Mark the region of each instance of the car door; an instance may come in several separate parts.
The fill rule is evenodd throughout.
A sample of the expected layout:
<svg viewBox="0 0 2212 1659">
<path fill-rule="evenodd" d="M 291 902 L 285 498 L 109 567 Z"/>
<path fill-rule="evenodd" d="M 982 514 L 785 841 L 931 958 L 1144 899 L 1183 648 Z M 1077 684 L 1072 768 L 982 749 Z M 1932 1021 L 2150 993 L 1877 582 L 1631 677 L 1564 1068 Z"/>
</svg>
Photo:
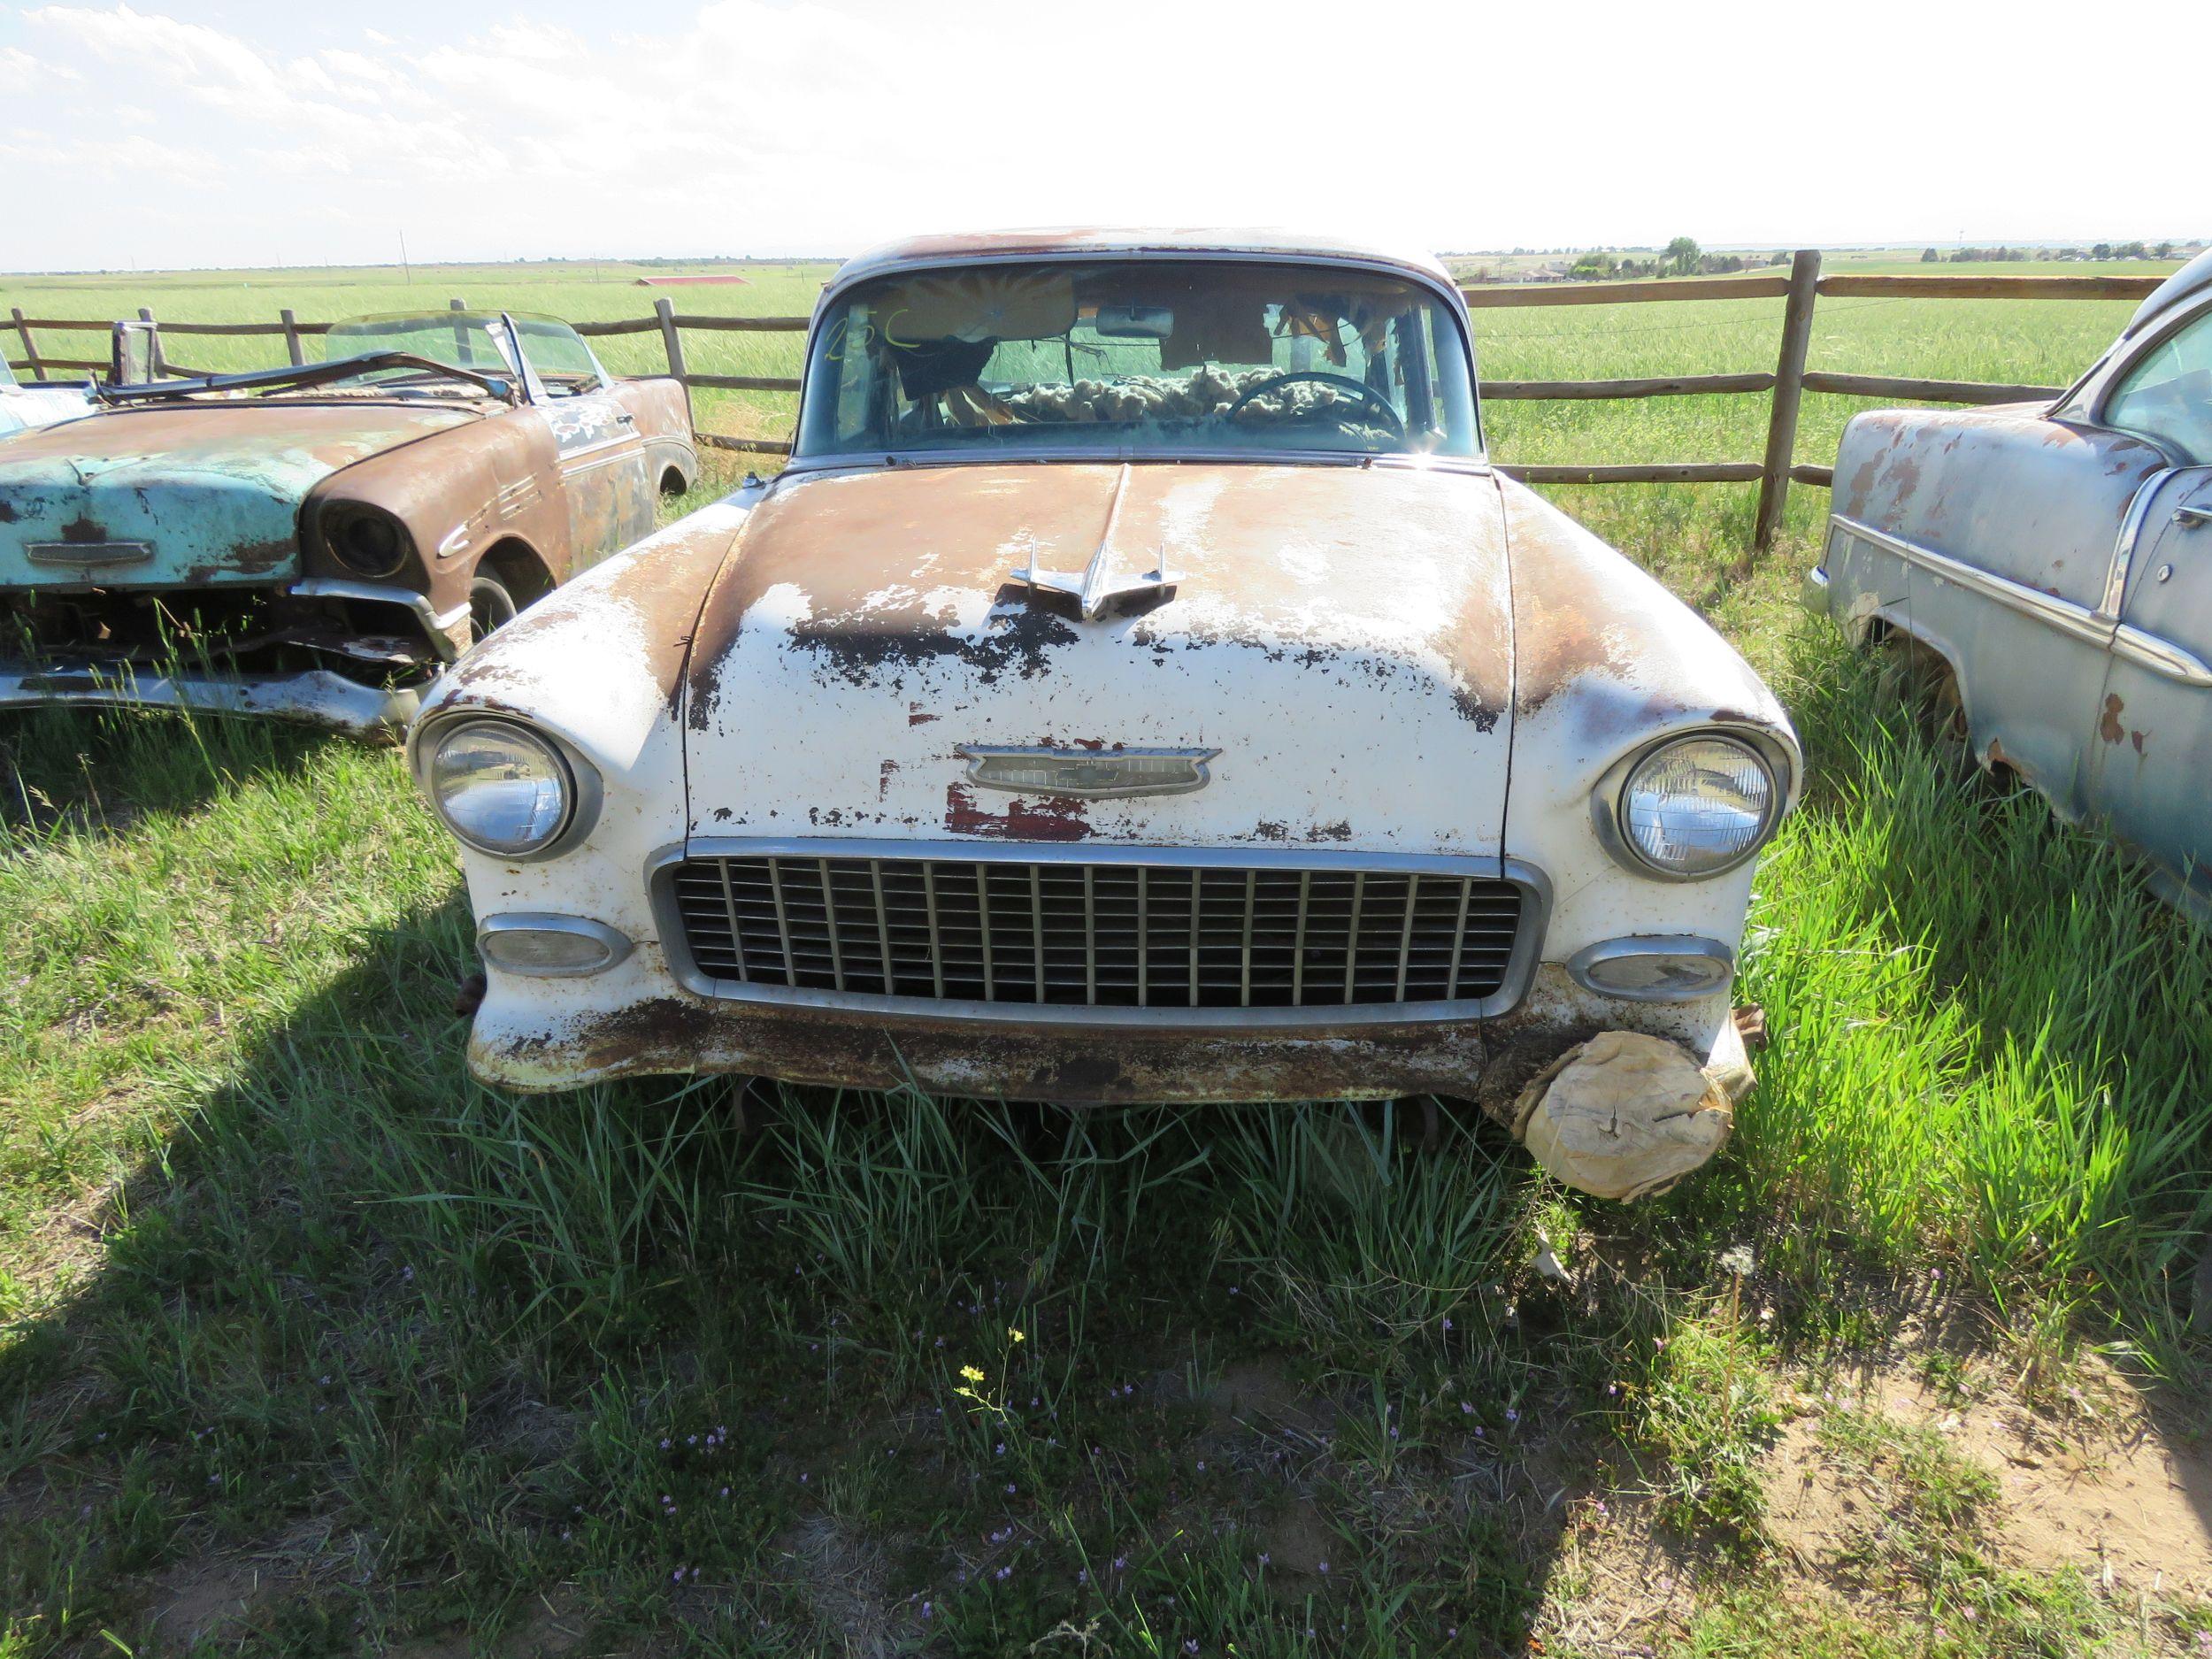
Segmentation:
<svg viewBox="0 0 2212 1659">
<path fill-rule="evenodd" d="M 545 416 L 556 442 L 570 533 L 572 575 L 650 534 L 656 523 L 656 484 L 636 417 L 616 397 L 613 383 L 583 341 L 567 325 L 549 317 L 522 316 L 511 318 L 530 371 L 534 400 Z"/>
<path fill-rule="evenodd" d="M 2212 465 L 2176 469 L 2149 488 L 2136 545 L 2129 562 L 2099 720 L 2091 808 L 2108 817 L 2116 832 L 2176 876 L 2212 865 L 2212 815 L 2207 812 L 2206 780 L 2212 777 Z M 2196 884 L 2212 887 L 2212 875 Z"/>
<path fill-rule="evenodd" d="M 2153 857 L 2168 874 L 2212 893 L 2212 879 L 2193 873 L 2212 863 L 2212 814 L 2206 811 L 2205 780 L 2212 774 L 2212 308 L 2159 336 L 2119 376 L 2099 413 L 2108 425 L 2157 442 L 2177 465 L 2148 484 L 2122 540 L 2114 574 L 2118 617 L 2100 712 L 2091 806 L 2108 817 L 2117 834 Z"/>
</svg>

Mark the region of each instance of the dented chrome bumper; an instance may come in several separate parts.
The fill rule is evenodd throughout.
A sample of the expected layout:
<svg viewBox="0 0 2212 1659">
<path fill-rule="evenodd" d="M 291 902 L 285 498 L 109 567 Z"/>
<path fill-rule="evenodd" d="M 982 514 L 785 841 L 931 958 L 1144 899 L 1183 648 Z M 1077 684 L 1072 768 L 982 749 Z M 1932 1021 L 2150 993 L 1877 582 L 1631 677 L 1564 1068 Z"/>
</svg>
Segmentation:
<svg viewBox="0 0 2212 1659">
<path fill-rule="evenodd" d="M 160 708 L 225 715 L 288 719 L 361 736 L 403 731 L 420 705 L 421 688 L 379 689 L 327 671 L 310 670 L 288 674 L 231 676 L 137 672 L 113 664 L 50 665 L 31 669 L 0 664 L 0 709 L 57 705 Z"/>
<path fill-rule="evenodd" d="M 1815 616 L 1825 618 L 1831 614 L 1831 584 L 1828 573 L 1823 566 L 1815 565 L 1807 572 L 1801 580 L 1800 599 L 1805 610 Z"/>
</svg>

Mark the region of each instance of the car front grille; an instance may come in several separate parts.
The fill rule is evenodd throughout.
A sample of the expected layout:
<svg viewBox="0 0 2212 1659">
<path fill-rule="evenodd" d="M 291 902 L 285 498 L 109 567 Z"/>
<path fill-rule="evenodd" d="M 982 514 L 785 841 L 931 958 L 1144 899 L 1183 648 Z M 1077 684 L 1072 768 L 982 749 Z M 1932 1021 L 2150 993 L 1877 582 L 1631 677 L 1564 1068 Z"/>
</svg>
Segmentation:
<svg viewBox="0 0 2212 1659">
<path fill-rule="evenodd" d="M 1504 989 L 1525 917 L 1523 887 L 1510 880 L 1447 872 L 1272 863 L 1265 864 L 764 855 L 690 857 L 672 866 L 668 892 L 693 968 L 713 989 L 778 987 L 939 1002 L 1132 1009 L 1302 1009 L 1477 1001 Z"/>
</svg>

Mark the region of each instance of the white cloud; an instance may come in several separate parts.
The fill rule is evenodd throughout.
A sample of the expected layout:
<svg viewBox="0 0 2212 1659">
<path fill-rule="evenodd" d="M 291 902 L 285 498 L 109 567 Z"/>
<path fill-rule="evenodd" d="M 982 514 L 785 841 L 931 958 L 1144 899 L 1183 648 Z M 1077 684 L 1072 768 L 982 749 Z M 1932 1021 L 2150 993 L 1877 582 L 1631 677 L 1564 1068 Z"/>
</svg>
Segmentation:
<svg viewBox="0 0 2212 1659">
<path fill-rule="evenodd" d="M 89 1 L 19 12 L 21 44 L 0 45 L 0 92 L 27 137 L 12 141 L 12 217 L 41 234 L 10 264 L 235 264 L 311 245 L 331 259 L 387 258 L 402 228 L 419 258 L 550 253 L 839 251 L 914 228 L 1060 222 L 1277 222 L 1386 234 L 1441 248 L 1656 240 L 1686 231 L 1710 242 L 2192 234 L 2191 205 L 2147 170 L 2112 170 L 2105 147 L 2031 142 L 2012 112 L 2085 92 L 2071 34 L 2034 22 L 1991 32 L 1968 9 L 1923 8 L 1906 50 L 1893 30 L 1840 31 L 1824 15 L 1746 0 L 1592 0 L 1566 24 L 1558 10 L 1473 8 L 1436 0 L 1349 13 L 1133 0 L 1083 10 L 1018 1 L 710 0 L 660 21 L 641 9 L 574 27 L 516 12 L 418 36 L 296 19 L 285 48 L 140 5 Z M 2193 106 L 2154 96 L 2128 106 L 2130 142 L 2145 153 L 2194 153 Z M 134 165 L 192 189 L 144 214 L 116 215 L 81 188 Z M 2158 0 L 2131 27 L 2201 34 L 2200 0 Z"/>
</svg>

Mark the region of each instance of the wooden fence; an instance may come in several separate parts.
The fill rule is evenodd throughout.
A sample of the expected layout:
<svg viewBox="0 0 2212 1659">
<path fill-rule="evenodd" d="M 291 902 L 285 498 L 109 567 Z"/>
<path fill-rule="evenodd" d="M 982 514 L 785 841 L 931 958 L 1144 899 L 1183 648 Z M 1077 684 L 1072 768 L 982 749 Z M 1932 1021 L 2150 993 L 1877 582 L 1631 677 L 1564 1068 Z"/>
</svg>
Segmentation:
<svg viewBox="0 0 2212 1659">
<path fill-rule="evenodd" d="M 1569 381 L 1484 380 L 1481 396 L 1496 400 L 1589 400 L 1720 395 L 1765 395 L 1770 398 L 1764 452 L 1759 460 L 1612 465 L 1507 465 L 1502 470 L 1531 483 L 1760 483 L 1754 547 L 1770 547 L 1793 481 L 1827 488 L 1833 469 L 1793 463 L 1800 406 L 1805 392 L 1911 401 L 1985 404 L 2056 397 L 2062 388 L 1836 373 L 1807 367 L 1816 297 L 2139 300 L 2159 285 L 2158 276 L 1838 273 L 1823 276 L 1818 250 L 1796 251 L 1784 273 L 1582 284 L 1567 282 L 1477 287 L 1463 290 L 1470 310 L 1780 297 L 1786 302 L 1774 372 Z M 741 317 L 680 313 L 662 296 L 649 318 L 575 324 L 587 338 L 658 333 L 671 374 L 692 388 L 796 393 L 797 378 L 693 373 L 687 368 L 684 332 L 804 332 L 805 317 Z M 162 353 L 161 336 L 281 336 L 291 362 L 303 362 L 302 340 L 328 331 L 328 323 L 301 322 L 288 308 L 267 324 L 159 323 L 142 308 L 138 317 L 152 326 L 156 370 L 174 375 L 201 373 L 170 363 Z M 104 371 L 106 364 L 44 356 L 36 346 L 37 331 L 109 329 L 108 322 L 29 319 L 17 308 L 12 318 L 24 353 L 18 365 L 43 381 L 50 370 Z M 786 442 L 701 432 L 699 442 L 716 448 L 763 454 L 788 454 Z"/>
</svg>

